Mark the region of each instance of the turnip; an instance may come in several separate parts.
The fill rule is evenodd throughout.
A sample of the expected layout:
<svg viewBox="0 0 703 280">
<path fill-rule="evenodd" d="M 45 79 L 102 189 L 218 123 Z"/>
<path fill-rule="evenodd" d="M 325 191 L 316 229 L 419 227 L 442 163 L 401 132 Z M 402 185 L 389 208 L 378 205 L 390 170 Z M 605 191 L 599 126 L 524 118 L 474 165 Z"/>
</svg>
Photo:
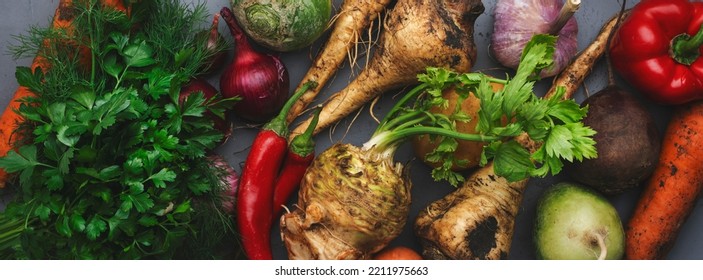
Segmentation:
<svg viewBox="0 0 703 280">
<path fill-rule="evenodd" d="M 416 135 L 431 134 L 459 140 L 484 141 L 489 143 L 481 157 L 484 161 L 493 160 L 490 165 L 495 177 L 521 182 L 530 176 L 543 176 L 550 172 L 557 173 L 562 159 L 593 157 L 593 144 L 588 139 L 592 132 L 579 121 L 587 112 L 572 100 L 561 100 L 560 94 L 548 99 L 538 98 L 530 89 L 534 82 L 528 79 L 536 71 L 550 65 L 555 37 L 540 35 L 527 45 L 522 63 L 513 79 L 496 79 L 480 73 L 456 73 L 444 68 L 429 68 L 417 78 L 422 83 L 405 94 L 387 114 L 369 140 L 361 147 L 341 143 L 336 144 L 319 154 L 307 171 L 300 185 L 299 199 L 294 211 L 281 217 L 281 236 L 287 248 L 289 259 L 367 259 L 383 248 L 401 232 L 408 216 L 411 184 L 401 163 L 393 162 L 394 153 L 401 143 Z M 456 123 L 468 120 L 459 112 L 450 115 L 429 112 L 432 106 L 449 102 L 441 95 L 448 87 L 454 87 L 463 100 L 472 92 L 481 102 L 477 134 L 458 133 Z M 542 150 L 531 153 L 509 138 L 525 133 L 539 141 L 545 141 Z M 433 172 L 433 178 L 446 180 L 455 185 L 463 180 L 460 174 L 451 171 L 452 163 L 439 165 Z M 441 159 L 453 155 L 457 143 L 444 143 L 431 156 Z M 506 84 L 501 90 L 495 91 L 490 82 Z M 505 123 L 504 119 L 515 119 L 513 123 Z M 531 133 L 536 124 L 540 132 Z M 564 131 L 565 127 L 574 131 Z"/>
<path fill-rule="evenodd" d="M 605 197 L 593 190 L 577 184 L 564 182 L 556 185 L 545 192 L 538 205 L 535 224 L 534 238 L 537 257 L 541 259 L 621 259 L 624 253 L 624 230 L 619 216 L 616 210 Z"/>
</svg>

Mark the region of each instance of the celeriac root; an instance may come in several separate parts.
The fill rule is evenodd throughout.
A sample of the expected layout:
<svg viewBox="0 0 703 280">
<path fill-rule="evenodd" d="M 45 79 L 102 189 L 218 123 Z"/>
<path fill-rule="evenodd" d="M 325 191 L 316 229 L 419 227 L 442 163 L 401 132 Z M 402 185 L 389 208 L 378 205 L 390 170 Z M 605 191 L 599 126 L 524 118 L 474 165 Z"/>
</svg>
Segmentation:
<svg viewBox="0 0 703 280">
<path fill-rule="evenodd" d="M 367 65 L 347 87 L 332 96 L 326 103 L 321 112 L 315 132 L 316 133 L 339 121 L 377 96 L 389 90 L 417 83 L 417 74 L 422 73 L 430 66 L 450 68 L 458 72 L 468 72 L 475 62 L 476 52 L 473 36 L 473 26 L 477 17 L 485 10 L 480 0 L 399 0 L 389 13 L 379 40 L 379 45 Z M 303 132 L 311 122 L 309 118 L 292 131 L 291 138 Z"/>
<path fill-rule="evenodd" d="M 387 245 L 400 234 L 406 224 L 409 211 L 411 183 L 401 163 L 394 163 L 392 158 L 348 144 L 335 144 L 319 155 L 308 169 L 300 185 L 297 207 L 293 212 L 285 214 L 280 218 L 281 237 L 287 249 L 289 259 L 368 259 Z"/>
</svg>

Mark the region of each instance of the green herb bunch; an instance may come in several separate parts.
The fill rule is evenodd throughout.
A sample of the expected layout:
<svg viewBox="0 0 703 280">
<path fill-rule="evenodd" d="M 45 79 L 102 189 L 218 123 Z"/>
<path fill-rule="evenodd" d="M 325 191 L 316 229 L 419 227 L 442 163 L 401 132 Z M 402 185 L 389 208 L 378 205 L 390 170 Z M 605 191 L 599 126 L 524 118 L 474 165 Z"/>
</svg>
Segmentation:
<svg viewBox="0 0 703 280">
<path fill-rule="evenodd" d="M 221 118 L 236 99 L 206 99 L 201 92 L 179 102 L 180 88 L 207 68 L 205 64 L 217 50 L 207 49 L 203 36 L 199 35 L 209 14 L 203 4 L 187 6 L 176 0 L 137 1 L 131 4 L 130 14 L 104 7 L 97 0 L 74 1 L 72 31 L 36 28 L 17 38 L 19 43 L 11 48 L 17 56 L 37 53 L 49 62 L 50 69 L 17 68 L 16 77 L 20 85 L 28 87 L 36 96 L 23 100 L 19 112 L 26 120 L 16 134 L 28 136 L 17 150 L 0 159 L 0 168 L 19 174 L 14 199 L 0 216 L 0 227 L 11 227 L 4 233 L 0 231 L 0 257 L 39 259 L 188 259 L 237 257 L 233 219 L 221 209 L 222 193 L 227 184 L 221 180 L 225 171 L 204 159 L 225 137 L 214 126 L 212 119 L 203 115 L 210 111 Z M 226 242 L 232 250 L 220 250 Z"/>
</svg>

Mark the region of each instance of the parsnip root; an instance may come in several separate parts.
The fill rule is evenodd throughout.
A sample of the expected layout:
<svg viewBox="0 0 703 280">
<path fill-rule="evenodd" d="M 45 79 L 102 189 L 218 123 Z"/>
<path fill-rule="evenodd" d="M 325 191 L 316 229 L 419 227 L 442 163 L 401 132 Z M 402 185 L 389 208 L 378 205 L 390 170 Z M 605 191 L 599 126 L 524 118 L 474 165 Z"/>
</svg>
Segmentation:
<svg viewBox="0 0 703 280">
<path fill-rule="evenodd" d="M 367 65 L 347 87 L 335 94 L 327 101 L 320 114 L 319 121 L 315 131 L 317 133 L 342 119 L 382 93 L 417 83 L 417 74 L 422 73 L 430 66 L 450 68 L 458 72 L 468 72 L 474 64 L 476 56 L 476 49 L 473 37 L 473 26 L 477 17 L 484 12 L 484 6 L 480 0 L 444 1 L 430 0 L 399 0 L 389 13 L 381 34 L 380 43 Z M 307 119 L 292 131 L 291 137 L 301 133 L 308 127 L 311 119 Z"/>
<path fill-rule="evenodd" d="M 423 247 L 423 257 L 430 259 L 507 259 L 514 230 L 514 220 L 520 204 L 514 201 L 521 201 L 528 181 L 524 180 L 511 183 L 494 173 L 492 163 L 479 170 L 466 180 L 465 185 L 441 199 L 434 202 L 419 214 L 415 222 L 415 231 L 418 236 Z M 496 185 L 506 186 L 495 189 Z"/>
<path fill-rule="evenodd" d="M 341 66 L 353 46 L 357 44 L 361 35 L 363 30 L 369 26 L 385 9 L 392 0 L 345 0 L 334 20 L 334 26 L 324 46 L 314 60 L 312 65 L 300 83 L 296 91 L 309 81 L 316 81 L 318 86 L 310 89 L 294 104 L 287 116 L 287 122 L 290 123 L 302 113 L 305 109 L 317 96 L 324 86 L 337 71 Z"/>
</svg>

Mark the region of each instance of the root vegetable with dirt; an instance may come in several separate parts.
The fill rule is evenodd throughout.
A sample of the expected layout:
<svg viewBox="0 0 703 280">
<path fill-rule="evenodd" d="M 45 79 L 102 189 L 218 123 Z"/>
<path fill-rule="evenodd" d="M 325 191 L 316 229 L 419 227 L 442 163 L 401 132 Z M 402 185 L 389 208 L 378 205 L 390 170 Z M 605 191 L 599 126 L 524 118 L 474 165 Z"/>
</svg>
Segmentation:
<svg viewBox="0 0 703 280">
<path fill-rule="evenodd" d="M 495 172 L 493 164 L 488 164 L 478 169 L 468 177 L 460 188 L 427 206 L 416 218 L 414 228 L 423 248 L 423 257 L 431 259 L 503 259 L 508 257 L 514 232 L 515 218 L 518 213 L 525 189 L 529 180 L 507 180 Z M 558 95 L 563 99 L 570 99 L 580 86 L 595 64 L 605 52 L 609 35 L 615 25 L 618 14 L 602 26 L 598 36 L 557 77 L 544 98 L 553 98 Z M 515 138 L 516 143 L 531 151 L 542 149 L 547 142 L 536 142 L 524 133 Z"/>
<path fill-rule="evenodd" d="M 333 19 L 334 24 L 329 36 L 324 46 L 317 55 L 310 68 L 301 81 L 296 91 L 308 81 L 316 81 L 319 86 L 309 89 L 293 106 L 287 117 L 287 121 L 290 123 L 296 119 L 317 96 L 321 92 L 323 87 L 332 77 L 342 65 L 346 57 L 351 56 L 353 63 L 355 55 L 352 51 L 352 47 L 356 46 L 365 30 L 371 25 L 392 1 L 390 0 L 344 0 L 338 13 Z"/>
<path fill-rule="evenodd" d="M 290 259 L 367 259 L 386 246 L 402 231 L 408 217 L 411 184 L 401 163 L 394 162 L 394 153 L 400 145 L 413 136 L 426 134 L 439 135 L 460 140 L 484 141 L 489 143 L 482 156 L 487 166 L 484 170 L 495 172 L 493 177 L 522 183 L 528 177 L 558 173 L 563 161 L 594 157 L 595 153 L 590 137 L 593 132 L 579 122 L 587 111 L 571 100 L 562 100 L 559 94 L 549 99 L 540 99 L 529 88 L 535 82 L 529 79 L 537 71 L 551 64 L 555 37 L 540 35 L 528 44 L 523 62 L 513 79 L 496 79 L 481 73 L 458 73 L 442 68 L 428 68 L 426 73 L 418 76 L 420 85 L 407 92 L 387 114 L 369 140 L 361 147 L 339 143 L 322 152 L 308 169 L 301 183 L 297 204 L 293 212 L 285 214 L 280 220 L 281 234 Z M 459 133 L 455 122 L 447 120 L 457 117 L 428 111 L 433 105 L 448 102 L 442 93 L 451 87 L 464 99 L 471 93 L 483 102 L 477 134 Z M 441 164 L 431 173 L 436 180 L 446 180 L 453 185 L 460 184 L 464 177 L 451 170 L 451 164 Z M 530 138 L 546 143 L 530 152 L 511 139 L 522 133 L 528 133 Z M 437 158 L 447 158 L 453 154 L 456 145 L 443 145 L 433 152 Z M 501 83 L 505 86 L 496 93 L 490 83 Z M 504 119 L 515 119 L 512 123 L 505 123 Z"/>
<path fill-rule="evenodd" d="M 443 67 L 459 72 L 468 72 L 476 61 L 476 51 L 473 34 L 475 20 L 485 10 L 481 0 L 448 1 L 424 0 L 399 0 L 389 13 L 379 40 L 379 45 L 367 65 L 349 85 L 326 101 L 320 115 L 316 133 L 336 123 L 382 93 L 405 86 L 417 84 L 417 75 L 424 72 L 427 67 Z M 290 135 L 302 134 L 311 121 L 307 119 L 294 129 Z"/>
</svg>

